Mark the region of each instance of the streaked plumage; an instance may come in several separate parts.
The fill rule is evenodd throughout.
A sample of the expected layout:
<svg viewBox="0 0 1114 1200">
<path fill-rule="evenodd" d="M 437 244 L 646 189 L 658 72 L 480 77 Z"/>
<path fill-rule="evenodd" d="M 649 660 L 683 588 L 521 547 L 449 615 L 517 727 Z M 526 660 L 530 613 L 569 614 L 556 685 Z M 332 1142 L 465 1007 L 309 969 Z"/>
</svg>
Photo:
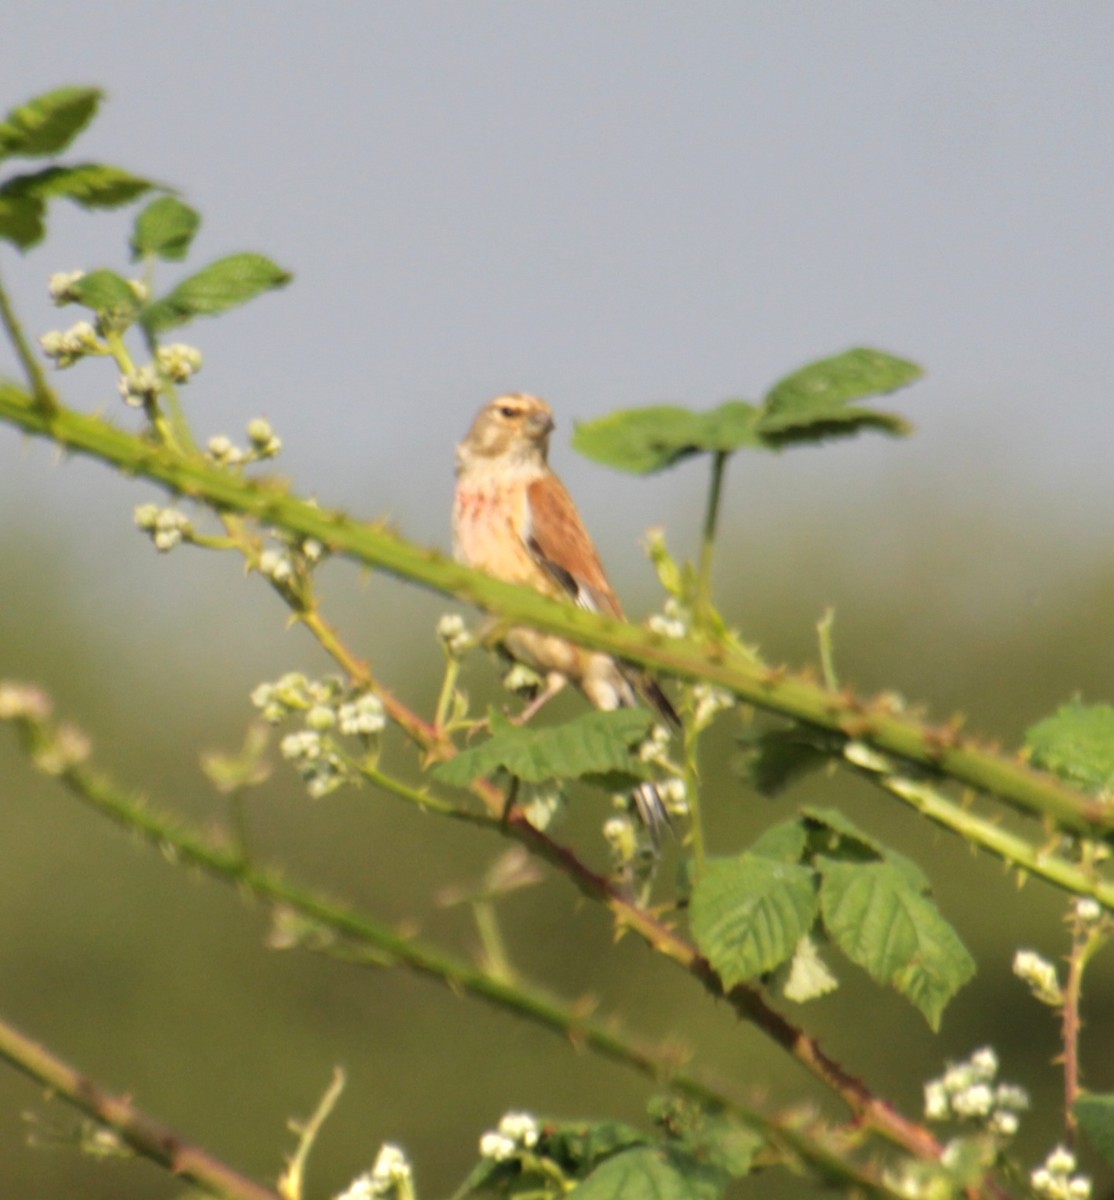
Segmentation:
<svg viewBox="0 0 1114 1200">
<path fill-rule="evenodd" d="M 548 441 L 554 425 L 552 411 L 543 400 L 517 393 L 497 397 L 481 410 L 457 451 L 457 480 L 453 516 L 454 555 L 460 561 L 509 582 L 525 585 L 551 597 L 571 599 L 579 606 L 622 619 L 624 614 L 574 503 L 563 484 L 547 465 Z M 562 638 L 525 627 L 513 627 L 502 638 L 508 654 L 546 675 L 548 696 L 571 680 L 598 710 L 637 706 L 640 698 L 673 725 L 679 724 L 675 709 L 653 679 L 607 654 L 582 648 Z M 640 786 L 634 797 L 639 816 L 656 839 L 669 819 L 657 788 L 649 783 Z"/>
</svg>

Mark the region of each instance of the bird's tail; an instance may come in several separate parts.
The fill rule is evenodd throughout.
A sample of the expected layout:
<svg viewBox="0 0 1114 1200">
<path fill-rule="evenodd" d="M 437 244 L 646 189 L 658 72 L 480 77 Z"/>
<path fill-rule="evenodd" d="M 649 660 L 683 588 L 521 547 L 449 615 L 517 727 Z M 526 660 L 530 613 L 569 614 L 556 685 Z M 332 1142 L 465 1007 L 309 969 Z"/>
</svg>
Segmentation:
<svg viewBox="0 0 1114 1200">
<path fill-rule="evenodd" d="M 663 833 L 667 830 L 672 831 L 672 821 L 658 786 L 652 781 L 644 781 L 635 788 L 632 797 L 638 818 L 649 834 L 655 848 L 660 847 Z"/>
</svg>

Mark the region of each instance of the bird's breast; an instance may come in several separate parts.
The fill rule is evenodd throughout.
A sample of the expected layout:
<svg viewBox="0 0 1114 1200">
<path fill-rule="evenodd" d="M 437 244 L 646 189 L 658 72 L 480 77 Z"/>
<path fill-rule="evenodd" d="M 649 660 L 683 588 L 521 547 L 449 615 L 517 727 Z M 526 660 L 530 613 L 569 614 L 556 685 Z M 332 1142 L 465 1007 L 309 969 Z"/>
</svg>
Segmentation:
<svg viewBox="0 0 1114 1200">
<path fill-rule="evenodd" d="M 488 477 L 474 478 L 462 476 L 458 482 L 454 500 L 453 519 L 453 552 L 457 561 L 484 571 L 506 581 L 535 587 L 544 586 L 544 577 L 527 546 L 528 506 L 525 483 L 517 481 L 503 482 Z"/>
</svg>

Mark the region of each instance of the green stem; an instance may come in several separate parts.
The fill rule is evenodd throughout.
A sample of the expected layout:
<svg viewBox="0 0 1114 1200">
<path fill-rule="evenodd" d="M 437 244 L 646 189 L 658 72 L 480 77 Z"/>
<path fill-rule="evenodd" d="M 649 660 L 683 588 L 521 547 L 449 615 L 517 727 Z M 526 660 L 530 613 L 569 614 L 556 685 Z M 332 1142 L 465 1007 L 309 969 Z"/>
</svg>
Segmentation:
<svg viewBox="0 0 1114 1200">
<path fill-rule="evenodd" d="M 687 1072 L 677 1070 L 675 1053 L 650 1047 L 619 1031 L 613 1021 L 597 1021 L 544 993 L 466 963 L 426 943 L 285 880 L 277 874 L 243 862 L 236 850 L 209 842 L 188 825 L 158 813 L 144 802 L 124 795 L 107 780 L 81 765 L 64 770 L 61 780 L 87 804 L 165 853 L 172 849 L 175 861 L 200 869 L 276 907 L 281 906 L 356 943 L 370 946 L 388 959 L 441 982 L 455 992 L 474 996 L 560 1034 L 564 1039 L 663 1083 L 709 1107 L 722 1109 L 778 1146 L 812 1165 L 818 1175 L 861 1186 L 868 1194 L 898 1199 L 898 1193 L 789 1121 L 783 1125 Z M 928 1134 L 910 1125 L 902 1142 L 912 1152 L 934 1157 L 940 1150 Z M 897 1114 L 886 1128 L 867 1121 L 879 1134 L 894 1139 Z M 878 1116 L 886 1106 L 874 1099 L 872 1115 Z M 28 731 L 32 742 L 42 733 L 34 726 Z M 272 1200 L 272 1192 L 260 1192 L 258 1197 Z M 498 823 L 483 818 L 483 823 L 494 827 Z"/>
<path fill-rule="evenodd" d="M 357 522 L 342 513 L 298 499 L 273 482 L 246 478 L 218 468 L 199 457 L 184 457 L 128 433 L 99 418 L 64 409 L 49 418 L 34 400 L 13 386 L 0 384 L 0 417 L 33 435 L 46 436 L 70 452 L 88 454 L 222 510 L 234 510 L 303 537 L 314 537 L 329 550 L 495 612 L 510 623 L 529 625 L 683 680 L 702 680 L 729 690 L 746 703 L 863 742 L 998 797 L 1021 810 L 1045 816 L 1067 831 L 1114 842 L 1114 809 L 1097 798 L 1078 792 L 1021 761 L 981 745 L 954 724 L 931 725 L 896 708 L 890 697 L 861 698 L 845 689 L 835 694 L 811 680 L 755 661 L 748 655 L 699 637 L 673 639 L 554 600 L 454 563 L 443 554 L 412 545 L 380 525 Z"/>
<path fill-rule="evenodd" d="M 705 873 L 706 859 L 706 847 L 702 820 L 698 752 L 699 733 L 695 728 L 691 709 L 692 701 L 690 695 L 690 710 L 683 724 L 683 747 L 685 792 L 690 821 L 690 842 L 693 860 L 694 883 L 699 881 Z"/>
<path fill-rule="evenodd" d="M 2 283 L 0 283 L 0 320 L 24 371 L 37 403 L 44 415 L 51 416 L 59 411 L 61 404 L 29 342 Z"/>
<path fill-rule="evenodd" d="M 711 582 L 715 544 L 725 467 L 728 457 L 727 452 L 716 452 L 712 458 L 710 483 L 704 522 L 696 585 L 694 612 L 697 630 L 704 633 L 707 629 L 712 589 Z"/>
<path fill-rule="evenodd" d="M 98 1083 L 7 1023 L 0 1021 L 0 1057 L 67 1103 L 113 1131 L 136 1153 L 164 1167 L 177 1178 L 224 1200 L 283 1200 L 279 1193 L 263 1186 L 242 1175 L 138 1109 L 130 1097 L 111 1094 Z"/>
<path fill-rule="evenodd" d="M 561 1009 L 550 999 L 470 967 L 369 918 L 356 916 L 340 905 L 290 885 L 275 875 L 244 862 L 235 848 L 211 844 L 191 828 L 152 810 L 145 801 L 129 796 L 100 774 L 81 764 L 58 765 L 58 729 L 40 714 L 15 717 L 27 755 L 68 787 L 82 802 L 186 866 L 195 866 L 377 953 L 376 961 L 395 961 L 561 1032 L 566 1038 L 656 1077 L 667 1073 L 673 1086 L 707 1102 L 714 1094 L 697 1081 L 680 1082 L 672 1055 L 635 1050 L 607 1024 L 596 1025 L 573 1009 Z M 607 879 L 592 872 L 570 851 L 531 826 L 517 809 L 503 819 L 451 809 L 445 814 L 511 837 L 561 871 L 586 897 L 605 904 L 613 913 L 620 929 L 631 928 L 659 953 L 688 971 L 712 997 L 725 999 L 739 1017 L 751 1023 L 793 1057 L 845 1103 L 855 1115 L 857 1125 L 922 1158 L 937 1158 L 941 1148 L 929 1131 L 906 1118 L 826 1055 L 816 1040 L 769 1007 L 758 990 L 742 983 L 727 989 L 708 961 L 689 943 L 654 914 L 619 894 Z M 424 803 L 428 798 L 415 794 L 407 798 Z M 720 1096 L 715 1103 L 733 1103 Z"/>
<path fill-rule="evenodd" d="M 828 607 L 816 627 L 817 630 L 822 673 L 825 685 L 830 691 L 837 691 L 839 686 L 835 664 L 833 634 L 835 611 L 832 607 Z"/>
<path fill-rule="evenodd" d="M 924 782 L 910 778 L 896 771 L 893 763 L 858 746 L 852 745 L 845 750 L 845 759 L 856 771 L 930 820 L 976 846 L 996 856 L 1009 865 L 1029 873 L 1073 895 L 1092 897 L 1114 911 L 1114 885 L 1097 877 L 1090 871 L 1050 852 L 1005 829 L 995 821 L 981 817 Z"/>
</svg>

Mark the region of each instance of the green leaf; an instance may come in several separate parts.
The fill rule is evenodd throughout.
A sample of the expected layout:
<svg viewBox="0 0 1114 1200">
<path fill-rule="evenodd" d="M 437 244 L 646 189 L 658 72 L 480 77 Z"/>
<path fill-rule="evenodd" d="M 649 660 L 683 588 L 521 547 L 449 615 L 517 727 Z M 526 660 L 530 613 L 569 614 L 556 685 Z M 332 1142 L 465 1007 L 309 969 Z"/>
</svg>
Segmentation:
<svg viewBox="0 0 1114 1200">
<path fill-rule="evenodd" d="M 1094 792 L 1114 788 L 1114 708 L 1105 704 L 1088 706 L 1077 698 L 1059 709 L 1056 714 L 1032 726 L 1026 733 L 1025 743 L 1034 764 L 1053 773 L 1068 782 Z"/>
<path fill-rule="evenodd" d="M 33 195 L 45 199 L 59 197 L 69 199 L 87 209 L 114 208 L 130 202 L 143 193 L 157 186 L 153 182 L 116 167 L 94 163 L 87 163 L 67 167 L 55 166 L 40 171 L 15 176 L 8 180 L 0 191 L 17 195 Z"/>
<path fill-rule="evenodd" d="M 1073 1110 L 1082 1130 L 1092 1147 L 1109 1163 L 1114 1163 L 1114 1095 L 1110 1094 L 1083 1096 L 1074 1103 Z"/>
<path fill-rule="evenodd" d="M 882 860 L 900 871 L 910 887 L 918 892 L 927 893 L 931 890 L 928 878 L 916 863 L 861 830 L 839 809 L 806 807 L 801 809 L 801 817 L 810 833 L 813 852 L 831 859 L 855 862 Z"/>
<path fill-rule="evenodd" d="M 761 442 L 754 429 L 759 410 L 744 401 L 730 401 L 704 414 L 673 406 L 661 406 L 619 411 L 593 421 L 577 425 L 572 443 L 577 451 L 598 462 L 636 474 L 646 474 L 661 470 L 690 455 L 701 452 L 730 452 L 745 446 L 760 446 Z"/>
<path fill-rule="evenodd" d="M 493 736 L 479 746 L 461 751 L 454 758 L 435 767 L 433 773 L 440 781 L 462 787 L 499 769 L 527 782 L 605 774 L 614 770 L 642 778 L 643 773 L 631 749 L 643 740 L 654 720 L 652 714 L 642 709 L 620 709 L 615 711 L 588 713 L 560 726 L 536 728 L 514 726 L 504 719 L 493 718 Z"/>
<path fill-rule="evenodd" d="M 757 429 L 773 446 L 783 447 L 793 443 L 818 441 L 833 437 L 848 436 L 870 427 L 896 436 L 909 432 L 909 426 L 904 420 L 891 414 L 852 406 L 853 401 L 891 392 L 920 378 L 923 372 L 916 364 L 874 349 L 853 349 L 842 354 L 812 363 L 786 377 L 772 388 L 766 397 Z"/>
<path fill-rule="evenodd" d="M 263 255 L 244 253 L 227 257 L 211 264 L 181 282 L 166 296 L 150 304 L 141 315 L 142 324 L 151 332 L 155 333 L 186 324 L 195 317 L 217 315 L 249 300 L 268 290 L 284 287 L 293 277 Z"/>
<path fill-rule="evenodd" d="M 95 164 L 82 164 L 72 167 L 51 167 L 41 171 L 12 176 L 0 188 L 0 238 L 10 241 L 21 249 L 27 249 L 41 241 L 45 233 L 44 219 L 47 199 L 67 198 L 87 209 L 115 207 L 130 201 L 155 185 L 118 168 Z"/>
<path fill-rule="evenodd" d="M 821 768 L 835 756 L 846 740 L 841 737 L 833 737 L 799 727 L 740 736 L 740 772 L 762 796 L 773 798 L 803 777 Z"/>
<path fill-rule="evenodd" d="M 173 196 L 161 196 L 146 206 L 137 217 L 130 245 L 134 259 L 153 256 L 169 261 L 180 261 L 184 259 L 201 222 L 200 213 Z"/>
<path fill-rule="evenodd" d="M 0 239 L 11 243 L 21 250 L 26 250 L 40 242 L 45 235 L 45 203 L 34 195 L 6 195 L 0 188 Z"/>
<path fill-rule="evenodd" d="M 716 1200 L 723 1195 L 728 1178 L 721 1172 L 651 1147 L 640 1147 L 625 1151 L 606 1160 L 581 1183 L 568 1193 L 569 1200 Z"/>
<path fill-rule="evenodd" d="M 668 1138 L 667 1150 L 675 1157 L 686 1156 L 694 1161 L 711 1166 L 734 1178 L 745 1177 L 751 1171 L 755 1154 L 767 1143 L 764 1137 L 718 1109 L 709 1109 L 695 1101 L 676 1095 L 653 1097 L 648 1105 L 648 1113 L 656 1126 L 665 1132 Z"/>
<path fill-rule="evenodd" d="M 578 1122 L 542 1123 L 543 1133 L 539 1148 L 547 1157 L 559 1164 L 566 1173 L 582 1179 L 602 1161 L 626 1149 L 647 1144 L 648 1136 L 634 1127 L 616 1120 L 595 1122 Z"/>
<path fill-rule="evenodd" d="M 746 853 L 735 858 L 712 860 L 692 893 L 689 917 L 696 942 L 728 988 L 768 972 L 791 957 L 799 940 L 812 928 L 817 912 L 816 874 L 808 867 L 777 861 L 759 854 Z"/>
<path fill-rule="evenodd" d="M 64 149 L 89 122 L 95 114 L 103 94 L 98 88 L 66 87 L 44 94 L 9 112 L 0 126 L 0 159 L 15 156 L 32 157 L 56 154 Z"/>
<path fill-rule="evenodd" d="M 69 290 L 77 302 L 96 312 L 131 318 L 139 309 L 139 299 L 126 279 L 108 269 L 98 269 L 82 276 L 72 284 Z"/>
<path fill-rule="evenodd" d="M 793 819 L 767 829 L 749 848 L 749 853 L 783 862 L 798 863 L 803 859 L 808 839 L 807 831 L 799 820 Z"/>
<path fill-rule="evenodd" d="M 820 858 L 817 864 L 821 874 L 820 902 L 825 928 L 842 951 L 880 983 L 891 985 L 921 1011 L 932 1028 L 938 1029 L 942 1012 L 952 997 L 974 974 L 975 964 L 959 938 L 932 901 L 913 888 L 902 871 L 888 862 L 855 863 Z"/>
</svg>

